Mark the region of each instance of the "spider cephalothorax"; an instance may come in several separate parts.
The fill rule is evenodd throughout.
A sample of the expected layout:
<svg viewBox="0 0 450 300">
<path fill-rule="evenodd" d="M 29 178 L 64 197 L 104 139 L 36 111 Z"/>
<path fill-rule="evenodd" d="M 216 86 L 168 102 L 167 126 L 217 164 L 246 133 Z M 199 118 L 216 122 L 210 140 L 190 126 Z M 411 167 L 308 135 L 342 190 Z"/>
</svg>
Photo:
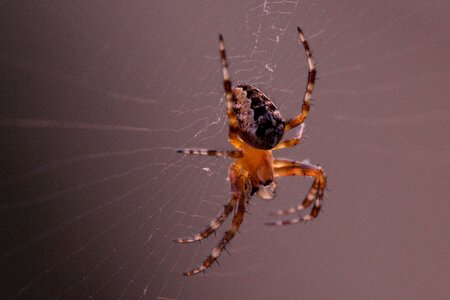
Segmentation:
<svg viewBox="0 0 450 300">
<path fill-rule="evenodd" d="M 279 210 L 273 214 L 280 216 L 299 212 L 314 204 L 309 214 L 282 221 L 267 223 L 269 225 L 284 225 L 297 223 L 315 218 L 319 213 L 326 185 L 326 177 L 321 167 L 302 162 L 274 158 L 271 151 L 295 146 L 300 142 L 304 126 L 303 123 L 309 112 L 311 96 L 314 85 L 316 70 L 311 51 L 302 31 L 297 27 L 300 40 L 304 47 L 306 54 L 309 68 L 307 85 L 300 113 L 297 117 L 285 121 L 277 108 L 267 96 L 255 87 L 251 85 L 240 85 L 232 89 L 228 68 L 223 39 L 220 34 L 219 43 L 229 126 L 229 133 L 228 140 L 237 149 L 224 151 L 201 149 L 179 149 L 179 153 L 229 157 L 236 159 L 230 167 L 229 174 L 231 193 L 231 198 L 222 211 L 201 231 L 192 237 L 175 239 L 179 243 L 187 243 L 202 240 L 218 229 L 229 215 L 234 211 L 231 228 L 225 232 L 219 243 L 201 265 L 183 275 L 193 275 L 205 270 L 214 263 L 234 236 L 243 221 L 244 214 L 250 197 L 256 193 L 261 199 L 273 199 L 276 187 L 276 178 L 286 176 L 303 176 L 314 177 L 314 181 L 308 193 L 301 203 L 294 207 L 284 210 Z M 284 133 L 300 125 L 300 129 L 295 137 L 282 141 Z"/>
<path fill-rule="evenodd" d="M 277 108 L 269 98 L 257 88 L 251 85 L 239 85 L 233 89 L 233 96 L 235 100 L 233 106 L 233 110 L 237 117 L 239 129 L 238 136 L 245 142 L 251 146 L 258 149 L 267 150 L 271 149 L 277 145 L 282 138 L 284 131 L 285 121 Z"/>
</svg>

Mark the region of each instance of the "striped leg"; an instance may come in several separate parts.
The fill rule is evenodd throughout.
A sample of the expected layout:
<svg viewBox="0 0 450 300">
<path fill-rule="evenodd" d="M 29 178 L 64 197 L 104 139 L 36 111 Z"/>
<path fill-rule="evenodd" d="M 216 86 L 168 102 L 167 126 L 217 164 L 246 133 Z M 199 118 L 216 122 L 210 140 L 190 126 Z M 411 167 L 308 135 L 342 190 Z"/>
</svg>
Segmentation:
<svg viewBox="0 0 450 300">
<path fill-rule="evenodd" d="M 221 226 L 228 216 L 234 209 L 239 199 L 239 193 L 234 193 L 231 198 L 229 202 L 225 205 L 223 210 L 211 221 L 209 225 L 205 227 L 202 231 L 192 237 L 184 238 L 180 238 L 174 239 L 174 242 L 181 243 L 188 243 L 192 242 L 199 241 L 207 237 L 214 232 Z"/>
<path fill-rule="evenodd" d="M 307 86 L 304 95 L 301 113 L 295 118 L 288 121 L 285 127 L 286 132 L 287 131 L 303 123 L 307 116 L 310 109 L 310 104 L 316 76 L 316 69 L 311 50 L 310 51 L 309 45 L 301 29 L 298 26 L 297 29 L 299 34 L 299 38 L 302 43 L 304 47 L 309 67 Z"/>
<path fill-rule="evenodd" d="M 229 72 L 227 59 L 226 56 L 224 43 L 222 35 L 220 33 L 219 38 L 219 47 L 221 59 L 222 72 L 223 76 L 223 83 L 225 92 L 225 96 L 227 108 L 227 114 L 229 121 L 229 141 L 233 146 L 237 148 L 241 148 L 242 142 L 237 136 L 237 132 L 239 131 L 237 118 L 233 110 L 233 105 L 234 101 L 233 100 L 232 85 Z"/>
<path fill-rule="evenodd" d="M 238 150 L 228 150 L 224 151 L 214 150 L 203 149 L 195 148 L 187 148 L 185 149 L 177 149 L 176 152 L 178 153 L 191 154 L 198 155 L 217 156 L 235 158 L 240 158 L 243 156 L 242 151 Z"/>
<path fill-rule="evenodd" d="M 173 241 L 177 243 L 191 243 L 196 241 L 200 241 L 207 237 L 212 233 L 216 231 L 225 221 L 230 213 L 232 212 L 239 200 L 240 194 L 241 194 L 238 188 L 239 172 L 238 168 L 233 165 L 230 169 L 230 174 L 229 174 L 231 186 L 232 193 L 230 201 L 224 206 L 223 211 L 219 212 L 215 218 L 201 231 L 192 237 L 174 239 Z"/>
<path fill-rule="evenodd" d="M 231 240 L 235 235 L 243 221 L 243 218 L 246 210 L 247 198 L 248 193 L 245 189 L 245 180 L 241 175 L 236 186 L 237 188 L 236 193 L 238 193 L 238 197 L 237 202 L 238 202 L 237 209 L 232 220 L 232 224 L 230 229 L 224 233 L 223 237 L 218 244 L 212 251 L 210 255 L 205 259 L 201 265 L 190 271 L 184 273 L 185 276 L 190 276 L 206 270 L 208 268 L 218 259 L 222 252 Z M 233 174 L 230 174 L 230 179 L 232 179 Z M 233 183 L 232 186 L 233 189 Z"/>
<path fill-rule="evenodd" d="M 229 174 L 231 184 L 233 190 L 231 198 L 229 202 L 225 205 L 223 210 L 211 221 L 209 225 L 204 228 L 203 230 L 192 237 L 186 238 L 179 238 L 174 240 L 174 242 L 181 243 L 188 243 L 201 240 L 207 237 L 214 232 L 221 226 L 228 216 L 234 209 L 239 200 L 241 193 L 238 188 L 233 188 L 238 186 L 238 170 L 232 167 L 230 170 L 230 176 Z"/>
<path fill-rule="evenodd" d="M 305 126 L 304 124 L 301 124 L 300 129 L 298 133 L 294 138 L 280 142 L 277 146 L 276 146 L 271 150 L 277 150 L 286 148 L 293 147 L 300 143 L 303 133 Z"/>
<path fill-rule="evenodd" d="M 309 207 L 314 201 L 314 205 L 312 208 L 310 213 L 304 216 L 283 221 L 279 221 L 267 223 L 267 225 L 286 225 L 298 223 L 304 221 L 308 221 L 318 216 L 321 206 L 326 185 L 326 177 L 322 168 L 314 165 L 292 161 L 277 159 L 274 162 L 275 174 L 277 177 L 284 176 L 310 176 L 315 178 L 309 192 L 300 205 L 291 208 L 277 211 L 272 215 L 285 215 L 301 211 Z"/>
</svg>

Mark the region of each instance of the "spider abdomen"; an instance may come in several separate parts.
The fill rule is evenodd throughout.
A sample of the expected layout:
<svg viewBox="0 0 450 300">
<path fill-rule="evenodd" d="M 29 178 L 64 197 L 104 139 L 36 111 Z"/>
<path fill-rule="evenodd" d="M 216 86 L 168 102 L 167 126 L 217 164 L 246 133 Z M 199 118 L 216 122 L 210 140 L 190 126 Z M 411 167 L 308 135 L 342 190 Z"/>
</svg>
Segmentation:
<svg viewBox="0 0 450 300">
<path fill-rule="evenodd" d="M 277 145 L 281 140 L 284 133 L 285 121 L 278 109 L 268 97 L 258 89 L 251 85 L 239 85 L 233 89 L 234 102 L 233 109 L 239 124 L 239 135 L 243 141 L 255 148 L 265 150 L 271 149 Z"/>
</svg>

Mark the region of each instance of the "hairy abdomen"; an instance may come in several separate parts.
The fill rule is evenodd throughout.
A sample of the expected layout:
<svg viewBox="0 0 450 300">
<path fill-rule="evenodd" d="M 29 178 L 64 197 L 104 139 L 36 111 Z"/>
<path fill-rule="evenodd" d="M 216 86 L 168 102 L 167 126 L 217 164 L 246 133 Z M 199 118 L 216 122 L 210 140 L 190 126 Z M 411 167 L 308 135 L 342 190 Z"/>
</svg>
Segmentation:
<svg viewBox="0 0 450 300">
<path fill-rule="evenodd" d="M 234 100 L 233 109 L 236 115 L 239 125 L 240 130 L 239 135 L 244 142 L 257 149 L 268 150 L 276 146 L 281 140 L 284 133 L 285 121 L 278 109 L 267 96 L 255 87 L 250 85 L 239 85 L 233 89 Z"/>
</svg>

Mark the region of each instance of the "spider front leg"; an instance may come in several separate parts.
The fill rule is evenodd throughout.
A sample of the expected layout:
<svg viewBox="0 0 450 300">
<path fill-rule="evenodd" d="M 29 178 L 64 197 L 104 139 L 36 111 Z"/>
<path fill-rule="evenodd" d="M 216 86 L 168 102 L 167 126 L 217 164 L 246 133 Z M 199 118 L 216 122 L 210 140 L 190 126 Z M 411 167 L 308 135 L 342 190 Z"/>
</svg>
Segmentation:
<svg viewBox="0 0 450 300">
<path fill-rule="evenodd" d="M 300 114 L 295 118 L 288 121 L 285 127 L 285 132 L 303 123 L 307 117 L 310 109 L 310 104 L 316 76 L 316 72 L 315 63 L 313 59 L 312 53 L 309 47 L 309 45 L 300 27 L 297 28 L 299 34 L 299 38 L 302 43 L 304 47 L 308 63 L 309 68 L 307 85 L 304 96 L 303 100 L 302 107 Z"/>
<path fill-rule="evenodd" d="M 238 188 L 238 169 L 232 166 L 229 172 L 229 177 L 232 189 L 232 195 L 228 203 L 224 207 L 223 211 L 219 212 L 217 216 L 201 231 L 192 237 L 184 238 L 180 238 L 174 239 L 174 242 L 181 243 L 188 243 L 192 242 L 199 241 L 207 237 L 218 229 L 223 223 L 231 212 L 232 212 L 239 200 L 240 194 L 241 194 Z"/>
<path fill-rule="evenodd" d="M 321 167 L 305 163 L 280 159 L 275 159 L 273 164 L 275 172 L 275 176 L 279 177 L 284 176 L 310 176 L 315 178 L 309 192 L 302 202 L 303 203 L 285 210 L 279 210 L 272 215 L 285 215 L 301 211 L 309 207 L 314 202 L 311 212 L 307 215 L 283 221 L 279 221 L 267 223 L 267 225 L 286 225 L 298 223 L 304 221 L 308 221 L 318 216 L 320 211 L 326 184 L 326 175 Z"/>
<path fill-rule="evenodd" d="M 184 238 L 180 238 L 174 239 L 174 242 L 181 243 L 188 243 L 192 242 L 199 241 L 207 237 L 218 229 L 223 223 L 236 206 L 240 199 L 241 193 L 237 188 L 232 193 L 231 199 L 229 201 L 224 207 L 223 211 L 219 212 L 217 216 L 201 231 L 192 237 Z M 232 187 L 237 185 L 237 181 L 238 175 L 237 171 L 231 167 L 229 176 Z"/>
<path fill-rule="evenodd" d="M 196 234 L 192 237 L 174 239 L 174 242 L 181 243 L 189 243 L 197 241 L 201 241 L 203 239 L 207 237 L 214 232 L 221 226 L 228 216 L 233 210 L 235 208 L 236 204 L 239 200 L 239 193 L 234 193 L 231 198 L 229 202 L 225 205 L 223 211 L 219 212 L 217 216 L 200 232 Z"/>
<path fill-rule="evenodd" d="M 190 271 L 183 273 L 186 276 L 190 276 L 206 270 L 208 268 L 216 261 L 221 254 L 223 250 L 233 238 L 238 230 L 243 221 L 244 214 L 245 214 L 248 197 L 248 191 L 249 183 L 247 179 L 243 176 L 237 173 L 232 166 L 230 173 L 230 178 L 232 189 L 234 204 L 228 214 L 232 211 L 237 201 L 237 208 L 232 220 L 232 224 L 230 229 L 224 233 L 223 237 L 218 244 L 212 251 L 210 255 L 205 259 L 201 265 L 194 269 Z M 222 221 L 223 222 L 226 217 L 224 217 Z M 209 234 L 214 231 L 213 229 Z"/>
</svg>

